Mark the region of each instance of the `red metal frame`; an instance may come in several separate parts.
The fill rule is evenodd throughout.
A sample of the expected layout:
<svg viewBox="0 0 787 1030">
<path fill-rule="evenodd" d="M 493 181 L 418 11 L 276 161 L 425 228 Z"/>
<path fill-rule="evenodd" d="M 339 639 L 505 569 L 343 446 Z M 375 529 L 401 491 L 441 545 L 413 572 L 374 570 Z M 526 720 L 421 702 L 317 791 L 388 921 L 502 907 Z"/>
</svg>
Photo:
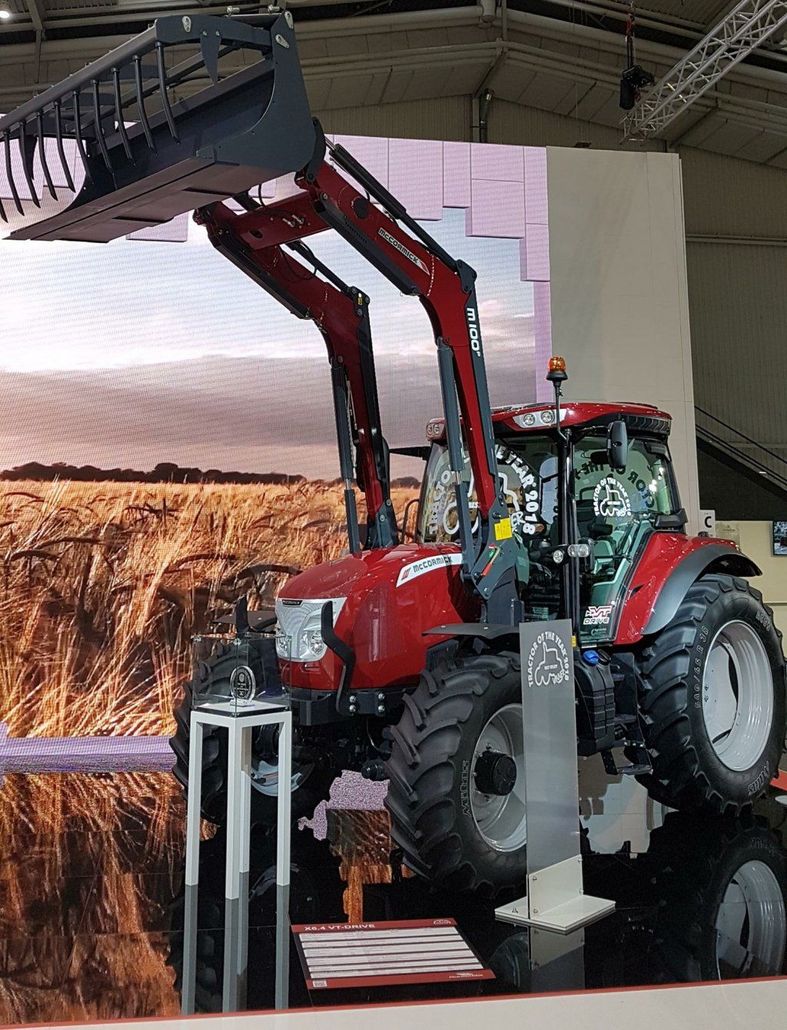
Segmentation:
<svg viewBox="0 0 787 1030">
<path fill-rule="evenodd" d="M 211 241 L 219 246 L 225 233 L 244 242 L 247 256 L 260 271 L 277 285 L 280 291 L 306 310 L 324 337 L 331 365 L 337 363 L 344 368 L 350 388 L 356 425 L 360 475 L 369 516 L 374 521 L 386 506 L 388 491 L 381 481 L 372 444 L 374 437 L 380 430 L 375 398 L 370 404 L 359 344 L 359 327 L 364 321 L 367 298 L 359 292 L 341 289 L 318 276 L 292 253 L 284 250 L 282 244 L 297 239 L 289 223 L 305 218 L 300 227 L 309 235 L 329 228 L 313 216 L 308 222 L 311 232 L 305 231 L 306 218 L 314 213 L 310 199 L 304 194 L 292 198 L 291 206 L 284 203 L 237 214 L 224 204 L 219 203 L 199 213 L 198 220 L 207 230 Z"/>
<path fill-rule="evenodd" d="M 452 467 L 456 472 L 457 503 L 462 531 L 462 574 L 485 603 L 485 619 L 510 621 L 517 604 L 514 582 L 515 552 L 508 513 L 497 473 L 492 422 L 475 291 L 475 272 L 461 261 L 454 260 L 354 158 L 337 146 L 332 149 L 337 168 L 323 159 L 322 153 L 294 178 L 301 192 L 268 205 L 256 205 L 246 197 L 240 214 L 221 202 L 201 209 L 195 217 L 206 226 L 214 245 L 300 317 L 313 319 L 325 337 L 332 366 L 343 366 L 349 391 L 349 414 L 358 455 L 357 478 L 366 495 L 374 546 L 391 546 L 398 538 L 389 495 L 385 449 L 379 415 L 370 332 L 359 329 L 359 319 L 368 318 L 366 295 L 342 283 L 335 274 L 313 256 L 302 240 L 332 227 L 404 293 L 417 296 L 425 308 L 435 335 Z M 343 379 L 333 383 L 349 526 L 356 523 L 351 485 L 352 446 L 342 447 L 342 417 L 347 402 Z M 473 535 L 465 484 L 460 479 L 463 446 L 468 452 L 478 501 L 479 531 Z M 360 183 L 367 193 L 361 192 L 347 176 Z M 350 528 L 351 550 L 358 545 Z"/>
<path fill-rule="evenodd" d="M 370 432 L 358 372 L 357 340 L 353 330 L 356 318 L 351 301 L 342 292 L 316 276 L 281 247 L 332 228 L 324 216 L 329 209 L 356 235 L 365 254 L 370 247 L 380 252 L 382 259 L 411 284 L 410 292 L 418 295 L 427 311 L 434 332 L 453 352 L 466 444 L 474 474 L 481 516 L 487 519 L 497 497 L 496 470 L 485 441 L 484 426 L 491 416 L 482 412 L 471 355 L 480 348 L 480 328 L 471 331 L 465 314 L 469 293 L 456 271 L 400 227 L 395 220 L 374 205 L 336 169 L 324 161 L 316 172 L 302 171 L 295 180 L 302 192 L 252 211 L 236 213 L 224 204 L 213 205 L 198 216 L 212 236 L 225 232 L 242 241 L 258 266 L 298 297 L 348 370 L 356 418 Z M 372 485 L 375 473 L 366 453 L 364 457 L 367 482 Z M 370 485 L 372 511 L 380 503 L 381 493 Z"/>
<path fill-rule="evenodd" d="M 480 513 L 486 520 L 497 497 L 496 468 L 489 460 L 489 452 L 484 435 L 484 426 L 491 414 L 482 412 L 475 384 L 476 374 L 472 361 L 473 348 L 480 349 L 480 327 L 471 335 L 466 316 L 468 292 L 456 271 L 401 228 L 396 221 L 372 204 L 333 167 L 325 161 L 313 177 L 303 172 L 295 182 L 309 194 L 318 213 L 331 205 L 359 237 L 372 241 L 372 246 L 383 251 L 387 262 L 396 267 L 405 278 L 410 280 L 429 316 L 435 337 L 440 339 L 451 349 L 455 363 L 457 384 L 467 446 L 475 479 Z M 305 230 L 315 231 L 307 218 Z"/>
</svg>

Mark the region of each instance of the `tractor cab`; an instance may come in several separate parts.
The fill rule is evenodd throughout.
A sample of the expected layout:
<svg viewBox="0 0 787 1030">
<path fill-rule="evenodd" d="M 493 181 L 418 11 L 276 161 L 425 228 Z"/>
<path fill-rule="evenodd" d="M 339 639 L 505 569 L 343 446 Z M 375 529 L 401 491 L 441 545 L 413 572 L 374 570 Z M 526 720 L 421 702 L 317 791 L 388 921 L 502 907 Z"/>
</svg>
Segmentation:
<svg viewBox="0 0 787 1030">
<path fill-rule="evenodd" d="M 550 619 L 560 615 L 561 570 L 567 554 L 558 511 L 558 484 L 562 460 L 569 466 L 569 518 L 575 520 L 573 539 L 588 547 L 580 572 L 580 635 L 584 645 L 612 642 L 626 586 L 649 537 L 658 530 L 682 530 L 685 523 L 668 449 L 670 416 L 647 405 L 575 403 L 561 408 L 560 421 L 566 440 L 557 435 L 555 406 L 543 404 L 494 410 L 493 417 L 498 473 L 507 504 L 517 551 L 516 576 L 526 618 Z M 430 421 L 426 434 L 432 445 L 422 486 L 417 532 L 419 543 L 435 544 L 456 542 L 459 530 L 456 499 L 442 419 Z M 463 473 L 474 519 L 477 511 L 472 472 L 467 458 Z M 612 435 L 621 436 L 620 425 L 625 426 L 623 454 L 615 454 L 610 445 Z"/>
</svg>

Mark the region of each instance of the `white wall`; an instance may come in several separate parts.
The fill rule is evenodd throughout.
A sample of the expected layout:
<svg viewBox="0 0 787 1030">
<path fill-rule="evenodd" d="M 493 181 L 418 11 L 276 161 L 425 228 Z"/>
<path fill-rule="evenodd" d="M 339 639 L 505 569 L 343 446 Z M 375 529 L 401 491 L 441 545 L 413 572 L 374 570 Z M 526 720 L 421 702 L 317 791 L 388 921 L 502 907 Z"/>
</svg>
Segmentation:
<svg viewBox="0 0 787 1030">
<path fill-rule="evenodd" d="M 619 153 L 581 149 L 548 148 L 552 335 L 554 352 L 566 356 L 570 378 L 565 393 L 575 399 L 648 402 L 663 408 L 674 417 L 671 449 L 684 503 L 693 532 L 698 528 L 699 501 L 694 427 L 693 392 L 681 176 L 678 156 L 654 153 Z"/>
</svg>

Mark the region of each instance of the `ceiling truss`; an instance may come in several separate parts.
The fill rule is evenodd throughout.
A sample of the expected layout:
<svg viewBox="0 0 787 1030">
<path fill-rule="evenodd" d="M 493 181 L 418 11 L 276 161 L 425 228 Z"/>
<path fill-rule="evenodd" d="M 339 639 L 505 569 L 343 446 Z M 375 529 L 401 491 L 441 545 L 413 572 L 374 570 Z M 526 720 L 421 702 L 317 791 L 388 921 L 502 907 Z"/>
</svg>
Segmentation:
<svg viewBox="0 0 787 1030">
<path fill-rule="evenodd" d="M 645 139 L 659 135 L 735 66 L 787 23 L 787 0 L 741 0 L 691 51 L 682 58 L 651 88 L 645 93 L 624 121 L 624 139 Z"/>
</svg>

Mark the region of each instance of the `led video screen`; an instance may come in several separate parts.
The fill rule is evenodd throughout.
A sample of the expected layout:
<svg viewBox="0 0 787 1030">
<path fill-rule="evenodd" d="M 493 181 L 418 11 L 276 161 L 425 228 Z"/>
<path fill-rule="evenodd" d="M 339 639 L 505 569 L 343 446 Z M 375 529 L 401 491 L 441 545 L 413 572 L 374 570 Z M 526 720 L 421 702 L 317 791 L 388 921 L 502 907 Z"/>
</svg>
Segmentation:
<svg viewBox="0 0 787 1030">
<path fill-rule="evenodd" d="M 92 738 L 99 751 L 111 737 L 163 737 L 172 730 L 172 707 L 189 669 L 189 640 L 244 594 L 252 608 L 268 607 L 288 572 L 337 556 L 347 547 L 326 348 L 315 325 L 293 317 L 212 248 L 203 229 L 184 216 L 110 244 L 1 241 L 5 299 L 0 314 L 0 548 L 4 562 L 0 615 L 0 728 L 0 760 L 14 738 Z M 449 253 L 474 267 L 492 404 L 503 405 L 536 399 L 536 372 L 550 351 L 550 299 L 546 151 L 537 148 L 358 137 L 335 137 L 399 199 Z M 346 281 L 368 294 L 384 432 L 391 447 L 424 445 L 426 422 L 441 409 L 435 346 L 427 316 L 416 300 L 401 294 L 342 240 L 328 233 L 309 240 L 313 253 Z M 421 460 L 392 456 L 393 496 L 398 512 L 417 494 Z M 263 202 L 283 197 L 295 186 L 281 179 L 261 189 Z M 10 192 L 0 176 L 0 200 Z"/>
</svg>

